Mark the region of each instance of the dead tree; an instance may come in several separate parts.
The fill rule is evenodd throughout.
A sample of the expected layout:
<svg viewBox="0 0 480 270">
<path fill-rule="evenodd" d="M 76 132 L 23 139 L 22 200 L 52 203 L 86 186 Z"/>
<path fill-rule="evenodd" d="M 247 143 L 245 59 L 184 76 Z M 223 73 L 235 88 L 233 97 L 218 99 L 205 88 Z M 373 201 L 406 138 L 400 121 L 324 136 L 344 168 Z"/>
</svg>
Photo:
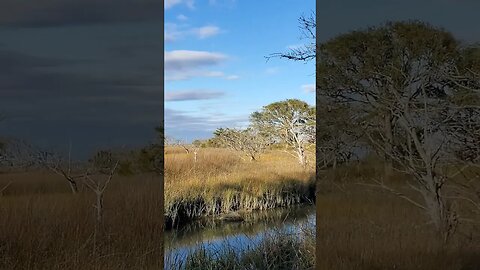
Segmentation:
<svg viewBox="0 0 480 270">
<path fill-rule="evenodd" d="M 192 144 L 190 145 L 183 143 L 179 142 L 179 146 L 180 146 L 185 150 L 187 154 L 193 153 L 193 159 L 194 163 L 196 163 L 198 159 L 198 155 L 200 148 L 200 146 Z"/>
<path fill-rule="evenodd" d="M 70 187 L 72 193 L 74 194 L 78 193 L 79 189 L 78 185 L 78 181 L 83 178 L 84 173 L 79 173 L 78 170 L 74 171 L 70 157 L 66 162 L 62 157 L 57 154 L 50 152 L 39 151 L 37 159 L 40 165 L 58 175 L 63 177 L 68 183 Z"/>
<path fill-rule="evenodd" d="M 109 172 L 105 176 L 105 172 L 95 173 L 91 171 L 87 171 L 83 176 L 83 184 L 89 188 L 96 196 L 96 202 L 94 206 L 96 214 L 96 222 L 100 224 L 102 222 L 104 209 L 103 204 L 104 198 L 104 194 L 116 171 L 119 163 L 117 160 L 111 168 Z"/>
<path fill-rule="evenodd" d="M 290 60 L 308 62 L 316 59 L 316 21 L 315 14 L 313 11 L 310 15 L 306 16 L 301 16 L 298 20 L 299 27 L 302 35 L 300 39 L 307 40 L 303 45 L 296 47 L 290 48 L 290 50 L 286 52 L 274 53 L 266 57 L 268 60 L 272 58 L 282 58 Z"/>
<path fill-rule="evenodd" d="M 197 163 L 199 150 L 200 150 L 200 146 L 192 145 L 192 148 L 194 156 L 194 163 Z"/>
<path fill-rule="evenodd" d="M 238 129 L 224 128 L 218 128 L 214 133 L 215 137 L 223 146 L 238 152 L 241 153 L 240 157 L 244 160 L 244 156 L 248 157 L 250 161 L 256 161 L 259 155 L 263 153 L 267 148 L 269 144 L 268 139 L 261 134 L 256 130 L 252 128 L 248 128 L 243 130 Z"/>
<path fill-rule="evenodd" d="M 98 235 L 100 231 L 100 227 L 103 222 L 104 210 L 104 194 L 108 187 L 115 174 L 119 164 L 119 160 L 114 161 L 110 155 L 103 156 L 104 152 L 99 152 L 92 161 L 93 165 L 93 168 L 89 168 L 83 175 L 82 179 L 85 186 L 91 191 L 95 194 L 95 202 L 93 206 L 95 211 L 95 222 L 93 236 L 93 253 L 95 254 L 96 250 L 97 242 Z"/>
</svg>

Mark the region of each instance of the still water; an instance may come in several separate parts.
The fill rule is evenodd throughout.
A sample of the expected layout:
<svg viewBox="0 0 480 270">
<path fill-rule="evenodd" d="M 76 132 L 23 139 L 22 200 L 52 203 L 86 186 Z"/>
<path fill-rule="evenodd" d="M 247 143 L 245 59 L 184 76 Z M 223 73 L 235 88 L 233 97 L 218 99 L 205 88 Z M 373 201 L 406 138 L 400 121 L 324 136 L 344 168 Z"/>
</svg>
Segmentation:
<svg viewBox="0 0 480 270">
<path fill-rule="evenodd" d="M 311 205 L 303 205 L 287 208 L 283 208 L 261 211 L 254 211 L 243 215 L 245 219 L 240 222 L 231 222 L 208 219 L 194 222 L 177 230 L 170 230 L 165 233 L 165 259 L 166 265 L 175 261 L 182 261 L 194 250 L 199 247 L 214 251 L 221 250 L 226 245 L 233 248 L 239 252 L 256 245 L 268 234 L 279 230 L 294 233 L 305 226 L 315 226 L 315 207 Z"/>
</svg>

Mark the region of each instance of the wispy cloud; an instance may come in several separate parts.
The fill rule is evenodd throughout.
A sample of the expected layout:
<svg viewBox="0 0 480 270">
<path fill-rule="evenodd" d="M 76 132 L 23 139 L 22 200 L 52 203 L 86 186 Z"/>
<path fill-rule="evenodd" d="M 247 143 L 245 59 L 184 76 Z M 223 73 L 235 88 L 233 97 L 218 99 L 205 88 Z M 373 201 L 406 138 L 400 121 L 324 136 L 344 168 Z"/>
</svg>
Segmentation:
<svg viewBox="0 0 480 270">
<path fill-rule="evenodd" d="M 178 25 L 174 23 L 165 23 L 164 38 L 165 42 L 171 42 L 175 41 L 183 36 L 183 32 L 178 29 Z"/>
<path fill-rule="evenodd" d="M 193 28 L 189 28 L 188 25 L 184 24 L 170 23 L 165 23 L 165 42 L 171 42 L 180 39 L 191 37 L 195 37 L 199 39 L 204 39 L 215 36 L 223 32 L 220 27 L 213 25 L 208 25 L 200 27 Z"/>
<path fill-rule="evenodd" d="M 180 21 L 184 21 L 188 20 L 188 17 L 182 14 L 181 14 L 177 16 L 177 19 Z"/>
<path fill-rule="evenodd" d="M 164 41 L 168 43 L 168 42 L 172 42 L 176 40 L 177 39 L 177 35 L 176 37 L 175 33 L 169 32 L 165 32 L 164 37 Z"/>
<path fill-rule="evenodd" d="M 302 85 L 301 87 L 304 92 L 310 93 L 314 93 L 315 91 L 315 84 L 304 84 L 306 85 Z"/>
<path fill-rule="evenodd" d="M 181 81 L 186 80 L 197 77 L 214 78 L 220 78 L 225 76 L 223 72 L 219 71 L 197 70 L 188 70 L 186 71 L 180 71 L 170 72 L 166 74 L 165 79 L 167 81 Z"/>
<path fill-rule="evenodd" d="M 204 90 L 198 89 L 200 90 L 196 90 L 174 91 L 170 91 L 165 93 L 165 101 L 182 101 L 203 100 L 207 100 L 216 99 L 221 97 L 225 95 L 225 93 L 221 91 Z"/>
<path fill-rule="evenodd" d="M 224 73 L 220 71 L 216 71 L 206 70 L 207 67 L 216 66 L 224 62 L 229 58 L 225 55 L 220 53 L 202 51 L 176 50 L 174 51 L 165 52 L 165 63 L 166 79 L 167 81 L 184 80 L 194 77 L 225 77 Z"/>
<path fill-rule="evenodd" d="M 224 62 L 227 58 L 225 54 L 204 51 L 182 50 L 176 50 L 172 51 L 165 52 L 165 70 L 184 70 L 206 66 L 216 65 Z"/>
<path fill-rule="evenodd" d="M 219 5 L 230 8 L 234 7 L 236 3 L 236 0 L 210 0 L 208 1 L 209 5 L 213 6 L 217 6 Z"/>
<path fill-rule="evenodd" d="M 206 134 L 210 134 L 216 129 L 222 127 L 243 127 L 248 125 L 248 115 L 242 116 L 230 117 L 220 113 L 205 115 L 199 115 L 198 112 L 188 112 L 169 108 L 165 108 L 165 129 L 170 131 L 172 133 L 187 134 L 185 133 L 197 134 L 201 133 Z"/>
<path fill-rule="evenodd" d="M 193 9 L 195 8 L 194 3 L 195 5 L 195 1 L 193 0 L 165 0 L 165 9 L 169 9 L 177 5 L 182 4 L 186 5 L 188 8 Z"/>
<path fill-rule="evenodd" d="M 226 76 L 225 79 L 230 80 L 236 80 L 240 78 L 240 76 L 236 75 L 228 75 L 230 76 Z"/>
<path fill-rule="evenodd" d="M 210 25 L 209 26 L 199 27 L 201 28 L 196 28 L 192 30 L 193 32 L 198 38 L 203 39 L 213 36 L 214 36 L 220 33 L 220 28 L 216 26 Z"/>
</svg>

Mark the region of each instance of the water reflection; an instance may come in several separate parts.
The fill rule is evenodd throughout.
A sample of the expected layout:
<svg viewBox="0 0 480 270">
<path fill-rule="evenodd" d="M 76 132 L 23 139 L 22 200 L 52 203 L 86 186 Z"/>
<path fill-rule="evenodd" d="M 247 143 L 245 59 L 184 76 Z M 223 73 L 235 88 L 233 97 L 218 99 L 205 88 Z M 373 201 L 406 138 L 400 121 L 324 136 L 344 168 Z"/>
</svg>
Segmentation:
<svg viewBox="0 0 480 270">
<path fill-rule="evenodd" d="M 177 230 L 173 230 L 165 232 L 165 244 L 166 248 L 165 257 L 166 262 L 170 261 L 174 258 L 175 261 L 182 260 L 191 252 L 199 247 L 203 247 L 208 250 L 220 250 L 227 245 L 239 251 L 247 249 L 258 244 L 265 235 L 280 230 L 294 233 L 304 225 L 315 226 L 315 207 L 311 205 L 303 205 L 287 208 L 281 208 L 263 211 L 256 211 L 242 214 L 245 219 L 241 222 L 230 222 L 206 219 L 189 224 Z"/>
</svg>

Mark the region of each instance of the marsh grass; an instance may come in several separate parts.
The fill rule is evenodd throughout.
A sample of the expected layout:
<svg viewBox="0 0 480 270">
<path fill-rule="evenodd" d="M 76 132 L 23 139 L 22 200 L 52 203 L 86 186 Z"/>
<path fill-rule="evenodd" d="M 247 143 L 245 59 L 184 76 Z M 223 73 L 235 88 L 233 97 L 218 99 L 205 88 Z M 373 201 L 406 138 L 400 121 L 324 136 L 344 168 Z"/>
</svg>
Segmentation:
<svg viewBox="0 0 480 270">
<path fill-rule="evenodd" d="M 167 148 L 165 158 L 165 215 L 168 227 L 178 225 L 200 217 L 209 216 L 215 216 L 241 210 L 246 211 L 271 209 L 277 207 L 283 207 L 314 200 L 315 176 L 313 168 L 307 169 L 302 168 L 293 158 L 279 150 L 273 150 L 261 156 L 259 160 L 254 162 L 242 161 L 234 152 L 224 149 L 207 148 L 200 151 L 196 162 L 193 161 L 193 156 L 184 152 Z"/>
<path fill-rule="evenodd" d="M 27 172 L 29 173 L 0 174 L 0 184 L 13 181 L 0 198 L 0 269 L 160 269 L 162 265 L 162 233 L 163 227 L 161 194 L 162 188 L 158 176 L 115 177 L 105 194 L 105 209 L 103 222 L 100 227 L 100 231 L 94 240 L 93 235 L 95 223 L 94 209 L 92 205 L 95 201 L 94 195 L 86 189 L 75 195 L 71 194 L 68 186 L 63 179 L 46 172 Z"/>
<path fill-rule="evenodd" d="M 316 263 L 317 269 L 358 269 L 362 270 L 381 269 L 426 269 L 467 270 L 480 269 L 480 232 L 478 224 L 461 223 L 455 236 L 447 247 L 443 247 L 440 242 L 424 212 L 406 201 L 380 189 L 360 184 L 369 183 L 369 179 L 373 177 L 380 177 L 383 170 L 382 163 L 377 160 L 368 160 L 360 164 L 352 166 L 345 166 L 338 168 L 335 179 L 333 171 L 325 171 L 320 173 L 317 185 L 316 205 L 317 209 L 317 244 L 316 249 L 317 259 Z M 396 174 L 387 183 L 407 193 L 412 191 L 404 184 L 406 175 Z M 461 215 L 469 215 L 465 212 Z"/>
</svg>

